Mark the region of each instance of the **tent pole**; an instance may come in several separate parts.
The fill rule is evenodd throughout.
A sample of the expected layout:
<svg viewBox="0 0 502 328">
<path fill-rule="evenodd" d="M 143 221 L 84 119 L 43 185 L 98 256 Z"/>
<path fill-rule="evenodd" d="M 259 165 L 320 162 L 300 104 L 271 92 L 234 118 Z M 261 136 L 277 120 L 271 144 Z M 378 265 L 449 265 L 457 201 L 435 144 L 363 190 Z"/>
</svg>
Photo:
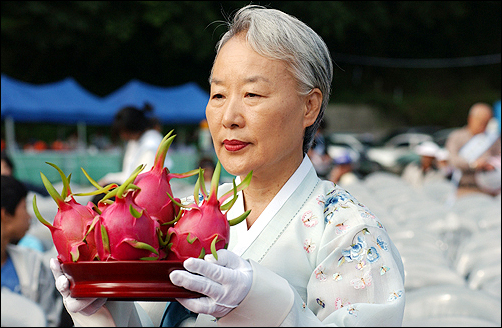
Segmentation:
<svg viewBox="0 0 502 328">
<path fill-rule="evenodd" d="M 13 153 L 17 151 L 18 149 L 16 145 L 15 136 L 15 124 L 13 118 L 10 116 L 8 116 L 5 121 L 6 137 L 6 146 L 9 153 Z"/>
<path fill-rule="evenodd" d="M 78 135 L 78 150 L 81 151 L 85 151 L 86 147 L 87 149 L 86 140 L 86 123 L 83 121 L 79 121 L 77 125 Z"/>
</svg>

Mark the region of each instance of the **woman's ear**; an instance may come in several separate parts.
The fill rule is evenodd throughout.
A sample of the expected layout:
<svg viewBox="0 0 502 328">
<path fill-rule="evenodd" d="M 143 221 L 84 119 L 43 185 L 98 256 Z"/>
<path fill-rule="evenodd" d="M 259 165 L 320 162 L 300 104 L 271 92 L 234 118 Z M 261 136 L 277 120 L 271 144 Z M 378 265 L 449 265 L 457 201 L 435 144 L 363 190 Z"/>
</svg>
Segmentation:
<svg viewBox="0 0 502 328">
<path fill-rule="evenodd" d="M 323 99 L 322 93 L 319 88 L 315 88 L 309 92 L 305 99 L 304 127 L 305 128 L 312 125 L 318 117 L 321 108 L 322 102 L 322 97 Z"/>
</svg>

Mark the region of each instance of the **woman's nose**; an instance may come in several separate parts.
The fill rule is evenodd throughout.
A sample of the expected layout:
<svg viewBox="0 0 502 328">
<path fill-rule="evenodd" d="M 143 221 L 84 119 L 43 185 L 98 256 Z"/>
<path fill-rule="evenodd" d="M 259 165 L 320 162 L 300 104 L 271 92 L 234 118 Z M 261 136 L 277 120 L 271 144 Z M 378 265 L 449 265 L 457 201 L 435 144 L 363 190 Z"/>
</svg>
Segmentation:
<svg viewBox="0 0 502 328">
<path fill-rule="evenodd" d="M 224 109 L 224 111 L 222 119 L 222 123 L 224 127 L 229 128 L 242 128 L 245 122 L 244 117 L 244 108 L 242 102 L 235 98 L 229 98 Z"/>
</svg>

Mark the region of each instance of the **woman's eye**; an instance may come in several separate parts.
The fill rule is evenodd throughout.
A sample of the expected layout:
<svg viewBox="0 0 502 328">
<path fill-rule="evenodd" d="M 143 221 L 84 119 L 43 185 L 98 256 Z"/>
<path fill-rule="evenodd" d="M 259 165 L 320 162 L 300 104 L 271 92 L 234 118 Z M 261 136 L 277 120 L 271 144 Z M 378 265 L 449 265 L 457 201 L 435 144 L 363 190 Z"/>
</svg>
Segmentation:
<svg viewBox="0 0 502 328">
<path fill-rule="evenodd" d="M 249 97 L 259 97 L 259 95 L 254 93 L 247 93 L 246 96 Z"/>
<path fill-rule="evenodd" d="M 211 97 L 214 99 L 220 99 L 224 97 L 220 94 L 215 94 Z"/>
</svg>

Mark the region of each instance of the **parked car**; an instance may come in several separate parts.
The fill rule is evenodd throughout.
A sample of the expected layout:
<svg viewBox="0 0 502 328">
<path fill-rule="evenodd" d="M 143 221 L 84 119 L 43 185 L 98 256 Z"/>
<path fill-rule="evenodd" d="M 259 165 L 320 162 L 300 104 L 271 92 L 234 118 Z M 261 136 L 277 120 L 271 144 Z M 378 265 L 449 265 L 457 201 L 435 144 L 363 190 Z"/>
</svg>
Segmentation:
<svg viewBox="0 0 502 328">
<path fill-rule="evenodd" d="M 440 147 L 444 147 L 447 139 L 451 132 L 460 128 L 458 127 L 454 128 L 448 128 L 439 130 L 432 134 L 434 142 L 440 146 Z"/>
<path fill-rule="evenodd" d="M 427 133 L 411 132 L 405 132 L 393 136 L 385 141 L 383 144 L 369 148 L 366 153 L 368 159 L 379 164 L 383 169 L 400 175 L 406 165 L 413 161 L 418 160 L 418 156 L 414 150 L 417 145 L 425 141 L 433 141 L 433 136 Z"/>
<path fill-rule="evenodd" d="M 327 149 L 328 155 L 332 158 L 337 158 L 347 152 L 352 159 L 354 171 L 360 176 L 363 177 L 370 173 L 381 170 L 382 169 L 379 164 L 368 159 L 366 152 L 372 144 L 372 135 L 356 133 L 331 133 L 326 139 L 328 144 Z"/>
</svg>

